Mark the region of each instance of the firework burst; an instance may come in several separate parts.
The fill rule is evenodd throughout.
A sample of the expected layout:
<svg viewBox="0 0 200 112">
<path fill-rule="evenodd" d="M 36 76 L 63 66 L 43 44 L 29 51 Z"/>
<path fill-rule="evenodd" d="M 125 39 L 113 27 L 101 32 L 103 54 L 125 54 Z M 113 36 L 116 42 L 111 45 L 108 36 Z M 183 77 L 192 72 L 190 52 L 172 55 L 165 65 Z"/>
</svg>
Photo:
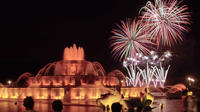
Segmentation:
<svg viewBox="0 0 200 112">
<path fill-rule="evenodd" d="M 145 54 L 150 52 L 149 48 L 148 50 L 148 45 L 153 44 L 150 40 L 150 37 L 148 33 L 145 33 L 146 29 L 144 25 L 142 25 L 134 19 L 131 23 L 130 20 L 127 20 L 127 22 L 122 21 L 121 24 L 122 25 L 118 25 L 118 29 L 115 29 L 111 32 L 114 34 L 111 38 L 111 42 L 112 52 L 115 58 L 119 59 L 121 62 L 123 58 L 129 57 L 133 57 L 137 54 L 135 53 L 140 53 Z"/>
<path fill-rule="evenodd" d="M 147 28 L 151 35 L 153 40 L 158 46 L 159 48 L 160 44 L 161 44 L 165 46 L 172 47 L 172 45 L 177 43 L 178 42 L 183 40 L 182 36 L 182 32 L 184 31 L 188 31 L 189 27 L 188 29 L 187 25 L 190 24 L 190 12 L 187 12 L 188 7 L 186 5 L 180 6 L 179 6 L 181 2 L 179 2 L 175 0 L 164 0 L 166 1 L 160 0 L 155 0 L 154 3 L 155 1 L 154 5 L 152 2 L 148 1 L 145 7 L 141 8 L 140 14 L 141 12 L 141 21 L 148 26 L 147 27 Z"/>
<path fill-rule="evenodd" d="M 151 51 L 149 56 L 143 56 L 140 54 L 133 58 L 126 58 L 123 63 L 123 65 L 126 69 L 128 73 L 128 75 L 126 78 L 126 82 L 128 86 L 133 86 L 135 87 L 139 85 L 140 87 L 144 85 L 145 83 L 148 88 L 152 83 L 155 86 L 153 87 L 157 87 L 157 84 L 160 83 L 160 87 L 164 87 L 164 86 L 167 76 L 170 66 L 171 65 L 166 64 L 171 58 L 172 54 L 168 51 L 164 52 L 163 54 L 159 56 L 155 51 Z M 145 66 L 142 65 L 144 64 Z"/>
</svg>

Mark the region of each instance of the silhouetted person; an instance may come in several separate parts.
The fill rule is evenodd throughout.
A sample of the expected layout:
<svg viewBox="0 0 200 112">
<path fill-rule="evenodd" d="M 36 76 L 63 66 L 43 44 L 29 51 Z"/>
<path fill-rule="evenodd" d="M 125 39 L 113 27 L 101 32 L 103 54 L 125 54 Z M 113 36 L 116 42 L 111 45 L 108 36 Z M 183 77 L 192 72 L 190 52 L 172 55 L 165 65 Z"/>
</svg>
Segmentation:
<svg viewBox="0 0 200 112">
<path fill-rule="evenodd" d="M 26 97 L 23 102 L 23 106 L 24 105 L 26 109 L 25 112 L 35 112 L 33 109 L 34 105 L 34 101 L 32 97 Z"/>
<path fill-rule="evenodd" d="M 54 102 L 53 100 L 52 107 L 54 111 L 55 112 L 62 112 L 63 108 L 63 105 L 61 100 L 55 100 Z"/>
<path fill-rule="evenodd" d="M 120 103 L 113 103 L 111 106 L 112 112 L 121 112 L 122 106 Z"/>
</svg>

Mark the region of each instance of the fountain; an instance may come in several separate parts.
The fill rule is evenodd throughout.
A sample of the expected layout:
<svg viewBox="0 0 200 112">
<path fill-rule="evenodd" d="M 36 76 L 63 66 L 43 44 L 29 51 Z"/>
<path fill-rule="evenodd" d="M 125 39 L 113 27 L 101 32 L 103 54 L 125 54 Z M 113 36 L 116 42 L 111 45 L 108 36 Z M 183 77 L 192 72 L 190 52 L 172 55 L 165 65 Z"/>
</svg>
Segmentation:
<svg viewBox="0 0 200 112">
<path fill-rule="evenodd" d="M 84 51 L 82 47 L 78 47 L 77 49 L 76 44 L 73 44 L 73 46 L 68 48 L 67 46 L 64 50 L 63 60 L 84 60 Z"/>
<path fill-rule="evenodd" d="M 39 71 L 35 76 L 29 73 L 25 73 L 20 76 L 12 87 L 0 87 L 0 99 L 10 99 L 21 100 L 27 96 L 31 96 L 35 99 L 61 99 L 65 102 L 74 103 L 79 103 L 88 104 L 88 101 L 94 101 L 98 98 L 100 98 L 102 94 L 108 93 L 109 90 L 108 87 L 110 88 L 121 87 L 121 93 L 125 98 L 130 97 L 136 97 L 140 96 L 140 92 L 144 92 L 144 88 L 131 88 L 125 86 L 125 78 L 126 78 L 122 72 L 118 70 L 114 70 L 106 75 L 105 70 L 99 62 L 92 62 L 85 60 L 84 55 L 84 51 L 82 47 L 77 47 L 75 44 L 71 47 L 67 47 L 64 49 L 63 58 L 62 60 L 50 63 L 46 65 L 41 69 Z"/>
</svg>

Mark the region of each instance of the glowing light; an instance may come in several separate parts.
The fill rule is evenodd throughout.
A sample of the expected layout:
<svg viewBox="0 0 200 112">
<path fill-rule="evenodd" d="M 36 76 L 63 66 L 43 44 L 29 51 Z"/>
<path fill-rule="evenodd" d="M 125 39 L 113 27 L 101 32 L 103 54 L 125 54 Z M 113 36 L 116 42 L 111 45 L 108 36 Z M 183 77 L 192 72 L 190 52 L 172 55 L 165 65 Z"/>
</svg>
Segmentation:
<svg viewBox="0 0 200 112">
<path fill-rule="evenodd" d="M 56 96 L 53 98 L 58 99 L 63 99 L 63 97 L 61 96 Z"/>
<path fill-rule="evenodd" d="M 156 55 L 155 55 L 153 56 L 153 60 L 155 60 L 159 57 Z"/>
<path fill-rule="evenodd" d="M 195 82 L 194 78 L 188 77 L 188 81 Z"/>
<path fill-rule="evenodd" d="M 188 29 L 187 25 L 190 24 L 190 12 L 187 12 L 188 8 L 186 5 L 180 6 L 181 2 L 179 2 L 176 0 L 154 0 L 154 3 L 153 3 L 149 1 L 147 3 L 144 7 L 142 7 L 140 12 L 141 16 L 140 17 L 142 22 L 147 26 L 147 30 L 151 35 L 153 39 L 153 41 L 157 43 L 158 47 L 161 44 L 165 46 L 171 47 L 171 46 L 179 41 L 182 41 L 182 32 L 184 31 L 188 31 L 189 27 Z"/>
<path fill-rule="evenodd" d="M 165 57 L 168 58 L 172 56 L 172 54 L 168 51 L 167 50 L 164 54 Z"/>
<path fill-rule="evenodd" d="M 150 53 L 151 55 L 155 55 L 156 54 L 155 51 L 151 51 Z"/>
<path fill-rule="evenodd" d="M 7 82 L 10 86 L 12 82 L 13 81 L 9 80 Z"/>
<path fill-rule="evenodd" d="M 192 91 L 188 91 L 187 94 L 187 96 L 192 96 L 193 94 L 193 92 Z"/>
</svg>

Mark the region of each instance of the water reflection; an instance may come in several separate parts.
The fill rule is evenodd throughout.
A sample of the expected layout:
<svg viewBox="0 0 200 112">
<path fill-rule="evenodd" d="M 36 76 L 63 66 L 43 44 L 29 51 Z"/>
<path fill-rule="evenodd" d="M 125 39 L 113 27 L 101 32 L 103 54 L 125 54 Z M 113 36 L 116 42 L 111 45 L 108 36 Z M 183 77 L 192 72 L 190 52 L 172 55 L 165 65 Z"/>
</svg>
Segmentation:
<svg viewBox="0 0 200 112">
<path fill-rule="evenodd" d="M 0 101 L 0 112 L 21 112 L 25 111 L 25 109 L 23 105 L 23 102 L 22 101 L 15 103 L 17 101 Z M 96 111 L 100 109 L 99 108 L 95 106 L 79 106 L 73 105 L 75 106 L 69 105 L 64 105 L 63 110 L 63 112 L 98 112 Z M 34 109 L 37 112 L 53 112 L 51 104 L 51 102 L 35 102 Z"/>
<path fill-rule="evenodd" d="M 183 104 L 181 100 L 173 100 L 161 99 L 157 99 L 159 100 L 155 100 L 155 104 L 152 106 L 157 107 L 158 107 L 160 103 L 164 103 L 162 104 L 164 105 L 163 112 L 182 112 L 184 111 Z M 25 109 L 22 101 L 18 102 L 15 104 L 16 101 L 0 101 L 0 111 L 3 112 L 23 112 Z M 64 105 L 63 112 L 99 112 L 100 110 L 100 108 L 95 106 L 84 106 L 78 105 L 80 106 L 74 105 Z M 35 104 L 34 108 L 36 111 L 37 112 L 53 112 L 51 104 L 52 101 L 36 101 Z M 162 111 L 158 108 L 156 108 L 155 107 L 154 112 L 160 112 Z"/>
<path fill-rule="evenodd" d="M 164 99 L 157 99 L 156 101 L 155 99 L 155 103 L 154 106 L 159 107 L 159 104 L 162 103 L 163 105 L 163 112 L 184 112 L 184 108 L 182 100 L 176 99 L 172 100 Z M 155 107 L 154 112 L 161 112 L 160 109 L 161 108 L 156 108 Z"/>
</svg>

